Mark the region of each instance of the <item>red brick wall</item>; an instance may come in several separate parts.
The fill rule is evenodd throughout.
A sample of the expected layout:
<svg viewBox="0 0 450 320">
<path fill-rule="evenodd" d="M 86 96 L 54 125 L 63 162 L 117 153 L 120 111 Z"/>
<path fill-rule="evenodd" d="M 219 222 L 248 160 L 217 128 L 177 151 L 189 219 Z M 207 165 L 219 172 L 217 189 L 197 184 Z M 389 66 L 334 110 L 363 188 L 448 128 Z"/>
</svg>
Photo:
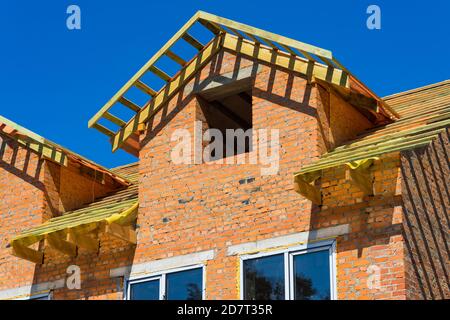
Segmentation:
<svg viewBox="0 0 450 320">
<path fill-rule="evenodd" d="M 35 154 L 24 148 L 18 147 L 17 144 L 6 137 L 0 135 L 0 275 L 0 290 L 26 285 L 32 283 L 34 271 L 34 264 L 11 255 L 8 246 L 10 239 L 22 231 L 33 226 L 38 225 L 43 222 L 43 212 L 45 195 L 44 172 L 44 162 Z"/>
<path fill-rule="evenodd" d="M 117 187 L 109 179 L 104 185 L 95 183 L 90 179 L 79 174 L 79 170 L 71 161 L 67 168 L 42 159 L 36 154 L 20 146 L 14 141 L 4 136 L 0 136 L 0 275 L 0 290 L 9 289 L 57 279 L 65 275 L 68 260 L 62 259 L 63 265 L 58 270 L 52 257 L 55 253 L 50 249 L 46 250 L 46 259 L 51 261 L 42 267 L 11 255 L 8 241 L 25 230 L 38 225 L 53 216 L 57 215 L 66 210 L 78 207 L 91 200 L 93 188 L 97 197 Z"/>
<path fill-rule="evenodd" d="M 448 128 L 447 131 L 441 134 L 432 144 L 427 147 L 411 151 L 404 151 L 401 158 L 403 183 L 402 190 L 404 205 L 403 205 L 406 260 L 407 296 L 411 299 L 450 299 L 449 236 L 450 187 L 448 177 L 450 176 L 449 157 L 448 151 L 450 142 Z"/>
<path fill-rule="evenodd" d="M 293 191 L 293 173 L 316 158 L 331 145 L 342 142 L 369 125 L 354 109 L 335 97 L 331 99 L 334 104 L 327 112 L 325 97 L 300 76 L 281 69 L 261 65 L 253 86 L 253 128 L 280 129 L 280 169 L 277 175 L 261 176 L 259 164 L 229 165 L 216 163 L 175 165 L 171 159 L 171 151 L 177 142 L 171 140 L 172 131 L 182 128 L 194 133 L 194 122 L 198 111 L 196 98 L 186 91 L 172 98 L 169 104 L 150 121 L 148 130 L 141 138 L 139 171 L 140 205 L 138 219 L 138 245 L 134 247 L 108 238 L 102 238 L 99 255 L 81 251 L 79 257 L 71 259 L 49 249 L 46 264 L 34 268 L 27 262 L 14 260 L 4 251 L 0 251 L 3 257 L 27 267 L 26 276 L 34 275 L 33 284 L 64 278 L 67 266 L 73 263 L 81 267 L 82 290 L 57 289 L 54 293 L 55 299 L 122 299 L 122 279 L 111 279 L 109 273 L 111 268 L 207 250 L 215 249 L 215 258 L 206 263 L 206 295 L 208 299 L 235 299 L 239 297 L 239 256 L 227 256 L 227 248 L 232 245 L 344 224 L 350 224 L 350 234 L 337 237 L 337 281 L 338 299 L 403 299 L 417 297 L 419 273 L 414 271 L 415 257 L 426 253 L 426 247 L 418 245 L 411 250 L 410 237 L 415 233 L 408 231 L 408 220 L 413 218 L 402 206 L 406 184 L 402 182 L 401 164 L 406 168 L 404 155 L 392 154 L 384 156 L 374 164 L 374 196 L 366 196 L 350 182 L 345 166 L 325 170 L 318 184 L 323 187 L 323 206 L 319 208 Z M 222 52 L 192 82 L 255 65 L 250 59 Z M 12 281 L 20 273 L 12 271 L 0 287 L 7 288 L 18 286 Z M 62 185 L 63 177 L 53 174 L 45 178 L 53 185 Z M 379 271 L 379 286 L 368 286 L 374 271 Z M 11 178 L 8 170 L 2 170 L 0 182 Z M 45 197 L 30 186 L 30 192 L 39 199 Z M 51 194 L 52 203 L 60 203 L 57 194 Z M 14 207 L 17 200 L 10 195 L 10 206 Z M 17 182 L 21 189 L 24 183 L 19 174 Z M 82 192 L 83 201 L 89 198 L 89 192 Z M 330 113 L 335 119 L 343 122 L 330 122 Z M 78 186 L 74 186 L 73 193 L 79 192 Z M 2 225 L 9 235 L 14 233 Z M 12 268 L 9 261 L 3 268 Z M 426 265 L 424 271 L 432 273 Z M 66 203 L 72 203 L 70 197 Z M 441 185 L 441 192 L 446 189 Z"/>
<path fill-rule="evenodd" d="M 314 214 L 312 219 L 314 228 L 326 227 L 335 224 L 349 223 L 352 232 L 347 236 L 339 237 L 337 244 L 337 282 L 339 299 L 405 299 L 403 238 L 402 232 L 401 181 L 399 168 L 400 162 L 398 153 L 381 157 L 374 164 L 372 169 L 374 173 L 374 196 L 364 196 L 363 192 L 350 181 L 348 171 L 345 166 L 324 170 L 322 179 L 323 195 L 323 204 L 322 211 Z M 379 271 L 379 285 L 370 286 L 369 282 L 377 276 Z"/>
<path fill-rule="evenodd" d="M 405 298 L 405 292 L 398 280 L 403 271 L 401 231 L 399 203 L 397 194 L 399 156 L 381 161 L 377 164 L 376 184 L 377 196 L 363 199 L 361 191 L 350 185 L 342 169 L 332 174 L 334 181 L 322 181 L 329 184 L 325 191 L 325 205 L 322 212 L 293 191 L 293 173 L 319 156 L 323 149 L 322 131 L 329 122 L 324 118 L 319 127 L 317 105 L 324 105 L 315 88 L 308 85 L 305 79 L 293 73 L 263 65 L 261 70 L 256 76 L 253 90 L 253 128 L 280 128 L 280 172 L 273 176 L 260 176 L 260 165 L 226 165 L 222 164 L 174 165 L 170 158 L 170 151 L 176 143 L 169 140 L 174 129 L 185 128 L 193 133 L 197 102 L 193 96 L 175 96 L 168 107 L 152 121 L 148 132 L 142 138 L 142 149 L 140 153 L 140 184 L 139 239 L 134 262 L 143 262 L 210 249 L 216 249 L 216 258 L 206 264 L 207 299 L 234 299 L 239 298 L 238 257 L 226 255 L 227 248 L 232 245 L 341 224 L 351 224 L 352 234 L 338 238 L 338 295 L 342 299 Z M 332 128 L 325 128 L 335 143 L 343 141 L 354 135 L 347 123 L 352 121 L 357 132 L 369 125 L 365 120 L 358 122 L 360 114 L 351 110 L 349 119 L 344 118 L 350 107 L 339 100 L 333 113 L 335 122 Z M 226 53 L 218 56 L 216 63 L 206 67 L 197 82 L 212 74 L 225 73 L 254 64 L 249 60 Z M 381 267 L 381 287 L 373 291 L 366 289 L 367 269 L 372 263 Z M 240 179 L 255 178 L 250 184 L 240 184 Z M 372 209 L 363 210 L 369 204 Z M 332 205 L 340 208 L 331 209 Z"/>
</svg>

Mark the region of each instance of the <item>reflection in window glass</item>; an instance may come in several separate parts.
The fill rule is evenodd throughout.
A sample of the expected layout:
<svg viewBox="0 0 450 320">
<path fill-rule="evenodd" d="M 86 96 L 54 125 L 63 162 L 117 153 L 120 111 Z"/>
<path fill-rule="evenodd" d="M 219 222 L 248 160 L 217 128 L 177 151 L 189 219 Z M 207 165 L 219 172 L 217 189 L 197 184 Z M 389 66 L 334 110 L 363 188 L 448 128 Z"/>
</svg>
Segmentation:
<svg viewBox="0 0 450 320">
<path fill-rule="evenodd" d="M 167 288 L 166 297 L 169 300 L 202 300 L 202 268 L 189 270 L 166 274 L 166 290 Z"/>
<path fill-rule="evenodd" d="M 284 272 L 284 254 L 274 255 L 275 256 L 257 258 L 244 261 L 244 299 L 249 300 L 279 300 L 284 299 L 285 295 Z"/>
<path fill-rule="evenodd" d="M 331 298 L 330 293 L 330 273 L 329 250 L 324 251 L 319 251 L 305 254 L 301 254 L 293 256 L 294 262 L 294 292 L 296 300 L 328 300 Z"/>
<path fill-rule="evenodd" d="M 130 285 L 130 299 L 133 300 L 159 300 L 159 290 L 160 292 L 159 285 L 159 279 L 155 279 L 157 280 L 153 280 L 144 282 L 135 283 Z"/>
</svg>

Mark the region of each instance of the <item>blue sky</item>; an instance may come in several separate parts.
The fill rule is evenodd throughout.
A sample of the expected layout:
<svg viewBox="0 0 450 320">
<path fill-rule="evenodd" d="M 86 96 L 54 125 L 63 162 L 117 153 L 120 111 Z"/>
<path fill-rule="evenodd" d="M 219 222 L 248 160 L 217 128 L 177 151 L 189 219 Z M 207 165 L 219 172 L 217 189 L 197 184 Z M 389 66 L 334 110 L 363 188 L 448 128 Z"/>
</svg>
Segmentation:
<svg viewBox="0 0 450 320">
<path fill-rule="evenodd" d="M 89 0 L 45 1 L 1 0 L 0 5 L 0 114 L 68 148 L 108 167 L 124 164 L 137 159 L 120 150 L 113 154 L 106 136 L 86 126 L 88 120 L 198 9 L 203 10 L 328 49 L 349 69 L 378 94 L 382 96 L 450 78 L 450 40 L 450 1 L 444 0 L 412 1 L 350 0 L 333 1 L 233 0 L 146 1 L 142 0 L 112 1 Z M 366 28 L 366 8 L 371 4 L 379 5 L 382 13 L 382 30 L 370 30 Z M 82 30 L 69 31 L 66 27 L 66 8 L 74 3 L 81 8 Z"/>
</svg>

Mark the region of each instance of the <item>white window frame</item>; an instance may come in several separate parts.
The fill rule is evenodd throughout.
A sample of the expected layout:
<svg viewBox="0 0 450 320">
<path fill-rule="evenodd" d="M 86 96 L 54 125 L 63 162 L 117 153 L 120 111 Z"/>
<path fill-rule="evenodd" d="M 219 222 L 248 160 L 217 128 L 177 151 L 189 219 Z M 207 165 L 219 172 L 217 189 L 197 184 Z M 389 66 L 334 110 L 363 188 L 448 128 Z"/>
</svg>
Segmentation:
<svg viewBox="0 0 450 320">
<path fill-rule="evenodd" d="M 148 274 L 144 276 L 138 276 L 130 277 L 125 280 L 124 293 L 124 300 L 130 300 L 130 289 L 131 285 L 138 283 L 146 282 L 155 280 L 159 280 L 159 300 L 165 300 L 166 292 L 166 276 L 169 274 L 201 268 L 202 272 L 202 300 L 206 300 L 206 269 L 204 264 L 197 264 L 188 266 L 175 268 Z"/>
<path fill-rule="evenodd" d="M 269 251 L 252 254 L 240 255 L 240 299 L 244 301 L 244 270 L 243 265 L 246 260 L 283 254 L 284 258 L 285 297 L 285 300 L 294 300 L 293 269 L 293 257 L 297 255 L 302 254 L 320 251 L 329 251 L 330 271 L 330 300 L 337 300 L 336 271 L 336 241 L 334 240 L 329 240 L 300 245 L 278 250 L 276 249 Z"/>
</svg>

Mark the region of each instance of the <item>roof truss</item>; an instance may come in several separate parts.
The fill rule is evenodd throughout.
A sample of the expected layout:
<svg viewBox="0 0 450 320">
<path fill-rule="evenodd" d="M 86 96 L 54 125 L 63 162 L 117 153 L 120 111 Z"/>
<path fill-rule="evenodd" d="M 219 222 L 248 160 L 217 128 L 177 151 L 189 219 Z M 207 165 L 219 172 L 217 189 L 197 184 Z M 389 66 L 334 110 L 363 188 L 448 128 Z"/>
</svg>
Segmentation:
<svg viewBox="0 0 450 320">
<path fill-rule="evenodd" d="M 89 120 L 88 127 L 96 129 L 111 138 L 113 151 L 122 148 L 129 152 L 135 153 L 138 146 L 131 147 L 128 140 L 139 130 L 144 123 L 188 81 L 192 78 L 197 71 L 204 66 L 219 49 L 224 48 L 282 67 L 344 87 L 349 87 L 351 83 L 356 83 L 383 106 L 384 102 L 360 82 L 344 67 L 333 56 L 331 51 L 327 50 L 266 31 L 224 18 L 204 12 L 198 11 L 130 80 Z M 180 41 L 186 42 L 198 51 L 190 61 L 185 61 L 175 52 L 174 45 Z M 154 65 L 165 56 L 178 63 L 180 70 L 172 77 L 166 72 Z M 124 96 L 133 88 L 137 88 L 148 95 L 148 102 L 141 106 Z M 204 45 L 190 33 L 193 25 L 209 30 L 211 34 L 211 41 Z M 129 119 L 121 119 L 110 111 L 117 103 L 133 111 L 134 115 Z M 143 76 L 151 75 L 164 80 L 164 85 L 158 89 L 152 88 L 144 82 Z M 106 120 L 117 129 L 111 130 L 98 122 Z"/>
</svg>

